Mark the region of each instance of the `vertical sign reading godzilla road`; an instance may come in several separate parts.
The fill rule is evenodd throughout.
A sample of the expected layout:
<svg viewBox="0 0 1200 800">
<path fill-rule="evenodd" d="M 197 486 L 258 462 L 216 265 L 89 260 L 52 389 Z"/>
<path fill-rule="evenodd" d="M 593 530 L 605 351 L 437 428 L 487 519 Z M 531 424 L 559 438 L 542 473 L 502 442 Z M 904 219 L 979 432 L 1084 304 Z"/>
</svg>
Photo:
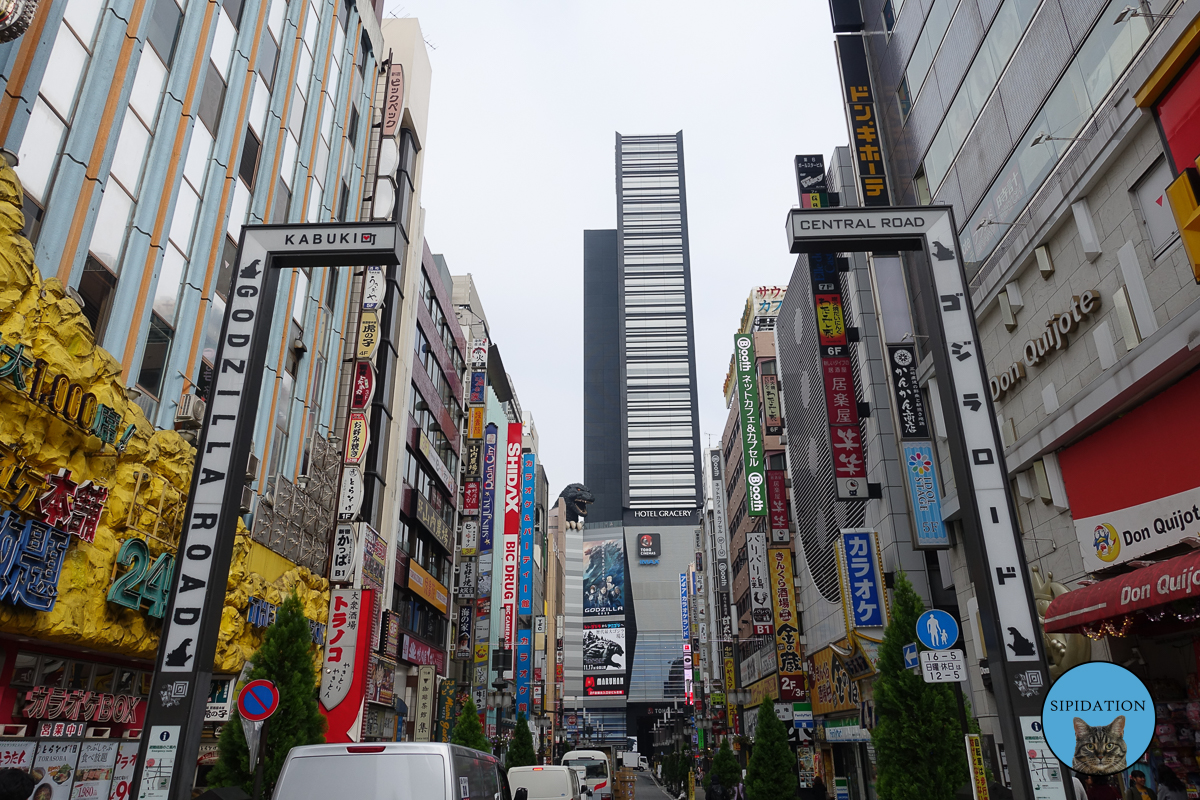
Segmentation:
<svg viewBox="0 0 1200 800">
<path fill-rule="evenodd" d="M 139 798 L 190 798 L 216 649 L 247 461 L 250 453 L 267 353 L 274 342 L 269 339 L 280 267 L 359 266 L 399 262 L 397 229 L 393 223 L 244 227 L 230 297 L 218 342 L 211 397 L 196 457 L 183 534 L 179 546 L 179 566 L 161 636 L 155 676 L 144 722 L 146 731 L 175 729 L 181 733 L 172 766 L 156 763 L 152 781 L 146 774 L 148 746 L 160 744 L 143 737 L 138 764 Z"/>
<path fill-rule="evenodd" d="M 765 487 L 765 466 L 753 339 L 750 334 L 737 334 L 735 338 L 735 378 L 738 390 L 743 448 L 743 469 L 745 474 L 747 511 L 748 516 L 767 516 L 768 510 Z"/>
</svg>

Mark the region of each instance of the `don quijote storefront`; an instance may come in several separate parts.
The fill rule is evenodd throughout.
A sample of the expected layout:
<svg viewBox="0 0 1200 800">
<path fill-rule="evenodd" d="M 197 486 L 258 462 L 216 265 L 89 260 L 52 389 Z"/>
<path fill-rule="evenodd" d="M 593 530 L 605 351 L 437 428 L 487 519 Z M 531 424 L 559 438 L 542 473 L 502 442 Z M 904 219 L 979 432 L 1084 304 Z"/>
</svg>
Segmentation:
<svg viewBox="0 0 1200 800">
<path fill-rule="evenodd" d="M 155 429 L 126 391 L 121 363 L 96 344 L 90 322 L 56 279 L 42 277 L 21 234 L 20 187 L 9 167 L 0 163 L 0 766 L 16 766 L 31 771 L 51 800 L 119 796 L 127 791 L 145 713 L 162 618 L 168 601 L 195 450 L 180 432 Z M 328 600 L 328 583 L 254 542 L 239 523 L 232 568 L 238 588 L 227 595 L 208 708 L 207 732 L 212 735 L 200 761 L 214 760 L 216 727 L 230 718 L 234 680 L 288 587 L 296 587 L 319 638 Z"/>
</svg>

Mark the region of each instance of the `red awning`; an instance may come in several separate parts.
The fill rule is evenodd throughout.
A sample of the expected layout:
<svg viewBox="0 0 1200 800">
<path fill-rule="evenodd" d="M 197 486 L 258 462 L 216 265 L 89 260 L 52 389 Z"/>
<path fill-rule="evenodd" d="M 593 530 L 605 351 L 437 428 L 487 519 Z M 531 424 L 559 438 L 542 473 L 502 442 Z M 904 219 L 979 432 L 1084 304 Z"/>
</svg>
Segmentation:
<svg viewBox="0 0 1200 800">
<path fill-rule="evenodd" d="M 1134 612 L 1145 611 L 1174 601 L 1200 599 L 1200 550 L 1068 592 L 1052 601 L 1045 614 L 1045 629 L 1047 633 L 1078 632 L 1084 628 L 1095 630 L 1101 622 L 1108 621 L 1123 626 Z"/>
</svg>

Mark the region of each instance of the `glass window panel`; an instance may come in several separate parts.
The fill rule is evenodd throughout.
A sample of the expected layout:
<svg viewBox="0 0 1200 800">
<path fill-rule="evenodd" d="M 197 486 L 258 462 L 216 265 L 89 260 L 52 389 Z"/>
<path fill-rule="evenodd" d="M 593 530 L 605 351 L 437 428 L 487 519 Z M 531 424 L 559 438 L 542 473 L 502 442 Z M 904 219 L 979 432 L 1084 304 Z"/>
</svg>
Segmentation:
<svg viewBox="0 0 1200 800">
<path fill-rule="evenodd" d="M 1121 3 L 1111 3 L 1099 20 L 1076 57 L 1076 61 L 1084 78 L 1086 88 L 1093 107 L 1097 107 L 1131 60 L 1134 54 L 1148 36 L 1148 27 L 1144 17 L 1131 18 L 1118 25 L 1114 24 L 1116 17 L 1124 9 Z"/>
<path fill-rule="evenodd" d="M 280 170 L 280 176 L 290 191 L 292 186 L 298 153 L 298 144 L 294 135 L 290 131 L 285 138 Z"/>
<path fill-rule="evenodd" d="M 213 141 L 213 137 L 205 127 L 193 125 L 190 143 L 184 167 L 184 176 L 197 192 L 202 191 L 209 160 L 209 156 Z"/>
<path fill-rule="evenodd" d="M 25 191 L 38 201 L 44 201 L 66 127 L 40 96 L 34 103 L 20 148 L 18 165 L 15 169 Z"/>
<path fill-rule="evenodd" d="M 296 83 L 296 87 L 302 96 L 306 98 L 309 88 L 309 80 L 311 76 L 313 64 L 313 58 L 306 46 L 301 46 L 299 54 Z"/>
<path fill-rule="evenodd" d="M 323 189 L 320 183 L 314 178 L 311 185 L 308 205 L 306 217 L 307 222 L 312 223 L 320 221 L 321 207 L 321 197 Z"/>
<path fill-rule="evenodd" d="M 1058 85 L 1048 98 L 1043 108 L 1047 130 L 1033 133 L 1047 132 L 1054 136 L 1069 137 L 1078 132 L 1093 112 L 1078 65 L 1073 62 L 1067 69 Z M 1070 142 L 1049 142 L 1050 148 L 1064 149 Z"/>
<path fill-rule="evenodd" d="M 197 195 L 190 187 L 182 186 L 177 195 L 175 212 L 172 221 L 169 238 L 184 253 L 189 253 L 191 235 L 199 200 Z"/>
<path fill-rule="evenodd" d="M 106 185 L 97 215 L 90 244 L 90 250 L 97 259 L 111 268 L 115 272 L 119 272 L 119 259 L 133 202 L 131 197 L 115 182 L 109 181 Z"/>
<path fill-rule="evenodd" d="M 305 17 L 304 26 L 304 40 L 307 42 L 315 42 L 317 39 L 320 16 L 316 5 L 310 2 Z"/>
<path fill-rule="evenodd" d="M 321 135 L 327 143 L 332 141 L 332 133 L 334 124 L 336 117 L 334 104 L 330 94 L 326 93 L 324 96 L 322 115 L 322 126 Z"/>
<path fill-rule="evenodd" d="M 210 59 L 223 79 L 227 79 L 230 60 L 237 37 L 237 31 L 225 10 L 221 9 L 218 13 L 216 27 L 210 52 Z"/>
<path fill-rule="evenodd" d="M 215 362 L 217 348 L 226 308 L 226 303 L 221 297 L 214 295 L 211 299 L 205 331 L 203 358 L 211 362 Z"/>
<path fill-rule="evenodd" d="M 104 8 L 105 4 L 99 0 L 68 0 L 63 16 L 64 21 L 68 23 L 79 38 L 90 49 L 101 14 Z"/>
<path fill-rule="evenodd" d="M 30 686 L 35 684 L 37 676 L 36 671 L 38 660 L 37 654 L 22 651 L 17 654 L 14 663 L 14 669 L 10 681 L 13 686 Z"/>
<path fill-rule="evenodd" d="M 159 400 L 173 335 L 171 328 L 156 315 L 152 313 L 140 370 L 139 370 L 137 385 Z"/>
<path fill-rule="evenodd" d="M 85 662 L 72 662 L 68 670 L 66 688 L 70 690 L 81 689 L 86 689 L 90 681 L 92 668 L 92 664 Z"/>
<path fill-rule="evenodd" d="M 160 58 L 152 49 L 143 49 L 138 68 L 131 90 L 129 104 L 149 128 L 153 128 L 167 70 Z"/>
<path fill-rule="evenodd" d="M 223 108 L 226 85 L 220 74 L 210 61 L 208 68 L 207 75 L 203 85 L 199 105 L 198 113 L 201 120 L 211 133 L 215 134 L 219 126 Z"/>
<path fill-rule="evenodd" d="M 88 61 L 88 53 L 68 27 L 59 28 L 40 88 L 40 93 L 53 108 L 66 120 L 71 119 L 75 98 Z"/>
<path fill-rule="evenodd" d="M 292 318 L 299 326 L 303 327 L 305 319 L 305 310 L 307 305 L 309 285 L 309 277 L 301 270 L 295 270 L 296 281 L 295 294 L 293 299 L 292 312 Z"/>
<path fill-rule="evenodd" d="M 67 670 L 68 662 L 64 659 L 47 656 L 43 658 L 41 674 L 37 684 L 57 688 L 62 688 L 65 676 Z"/>
<path fill-rule="evenodd" d="M 250 199 L 250 190 L 239 180 L 234 182 L 234 184 L 227 228 L 228 235 L 236 237 L 240 235 L 242 225 L 246 222 Z"/>
<path fill-rule="evenodd" d="M 324 140 L 319 140 L 317 144 L 315 161 L 313 167 L 313 174 L 319 179 L 323 181 L 327 173 L 330 149 Z"/>
<path fill-rule="evenodd" d="M 336 96 L 339 90 L 340 74 L 340 68 L 341 51 L 335 48 L 332 52 L 333 54 L 329 62 L 329 73 L 324 83 L 324 85 L 330 95 Z"/>
<path fill-rule="evenodd" d="M 282 31 L 288 0 L 271 0 L 268 15 L 268 27 L 271 33 L 278 39 Z"/>
<path fill-rule="evenodd" d="M 131 670 L 121 670 L 119 677 L 114 688 L 113 693 L 118 694 L 133 694 L 137 683 L 137 673 Z"/>
<path fill-rule="evenodd" d="M 293 91 L 288 113 L 288 128 L 293 137 L 298 139 L 302 131 L 303 121 L 305 110 L 305 101 L 304 94 L 297 86 Z"/>
<path fill-rule="evenodd" d="M 154 49 L 166 65 L 171 65 L 182 18 L 182 13 L 178 5 L 172 0 L 152 0 L 153 7 L 147 27 L 146 40 Z"/>
<path fill-rule="evenodd" d="M 127 109 L 109 173 L 118 180 L 129 192 L 132 196 L 137 196 L 137 189 L 142 167 L 150 140 L 150 133 L 132 109 Z"/>
<path fill-rule="evenodd" d="M 156 285 L 153 307 L 154 312 L 170 323 L 175 323 L 175 315 L 181 283 L 187 266 L 187 261 L 175 246 L 169 245 L 165 250 L 161 269 Z"/>
<path fill-rule="evenodd" d="M 256 74 L 248 118 L 248 123 L 258 136 L 262 137 L 264 124 L 269 105 L 269 88 L 260 75 Z"/>
</svg>

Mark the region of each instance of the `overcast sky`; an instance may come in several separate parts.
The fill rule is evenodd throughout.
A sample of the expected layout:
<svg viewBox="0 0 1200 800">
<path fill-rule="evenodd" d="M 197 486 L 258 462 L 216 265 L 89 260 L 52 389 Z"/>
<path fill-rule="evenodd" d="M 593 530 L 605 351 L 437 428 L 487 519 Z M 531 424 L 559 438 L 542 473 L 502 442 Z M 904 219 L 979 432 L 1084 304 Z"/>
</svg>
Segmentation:
<svg viewBox="0 0 1200 800">
<path fill-rule="evenodd" d="M 388 0 L 384 15 L 417 17 L 429 47 L 433 78 L 422 200 L 427 211 L 425 236 L 433 252 L 444 254 L 452 274 L 472 273 L 521 406 L 534 417 L 552 497 L 568 483 L 583 480 L 582 230 L 616 227 L 614 135 L 683 132 L 702 446 L 719 439 L 727 415 L 721 388 L 744 303 L 753 285 L 786 284 L 795 261 L 786 248 L 784 225 L 787 210 L 798 201 L 791 160 L 797 153 L 830 153 L 847 142 L 826 0 L 733 3 L 651 0 L 483 0 Z"/>
</svg>

